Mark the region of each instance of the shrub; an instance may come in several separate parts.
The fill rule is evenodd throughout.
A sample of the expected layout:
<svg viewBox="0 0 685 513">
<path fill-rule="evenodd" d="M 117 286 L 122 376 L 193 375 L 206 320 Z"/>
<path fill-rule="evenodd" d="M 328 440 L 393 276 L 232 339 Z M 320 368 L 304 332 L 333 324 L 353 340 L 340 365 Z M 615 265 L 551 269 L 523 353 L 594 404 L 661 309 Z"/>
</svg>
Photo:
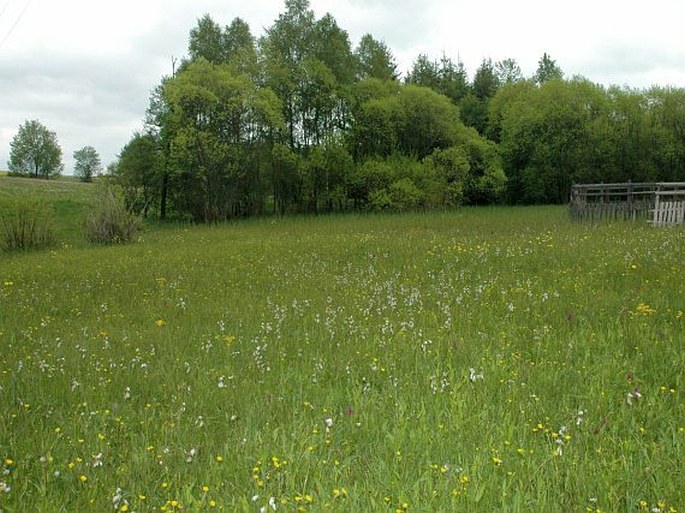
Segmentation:
<svg viewBox="0 0 685 513">
<path fill-rule="evenodd" d="M 54 243 L 53 220 L 54 213 L 50 207 L 37 201 L 17 200 L 2 200 L 0 208 L 0 246 L 4 250 L 26 250 L 34 248 L 47 247 Z"/>
<path fill-rule="evenodd" d="M 99 189 L 96 199 L 96 203 L 86 219 L 86 237 L 90 242 L 103 244 L 122 243 L 131 241 L 133 237 L 141 228 L 141 218 L 130 211 L 126 208 L 121 190 L 107 184 Z"/>
<path fill-rule="evenodd" d="M 409 211 L 417 209 L 421 205 L 423 198 L 423 194 L 410 178 L 401 178 L 393 183 L 389 189 L 389 194 L 392 203 L 391 208 L 397 211 Z"/>
</svg>

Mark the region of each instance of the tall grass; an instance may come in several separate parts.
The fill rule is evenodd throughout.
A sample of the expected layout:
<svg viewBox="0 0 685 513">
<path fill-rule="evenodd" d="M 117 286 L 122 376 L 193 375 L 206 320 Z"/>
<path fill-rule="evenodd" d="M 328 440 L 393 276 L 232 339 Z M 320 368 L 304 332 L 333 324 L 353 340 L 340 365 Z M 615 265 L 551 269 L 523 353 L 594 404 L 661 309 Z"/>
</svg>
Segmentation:
<svg viewBox="0 0 685 513">
<path fill-rule="evenodd" d="M 0 452 L 4 473 L 0 480 L 0 510 L 5 511 L 420 511 L 682 511 L 685 506 L 682 465 L 685 454 L 685 336 L 684 230 L 618 223 L 596 226 L 569 223 L 562 207 L 469 209 L 443 214 L 267 219 L 210 227 L 152 230 L 133 246 L 92 248 L 72 247 L 7 259 L 0 268 L 0 394 Z"/>
</svg>

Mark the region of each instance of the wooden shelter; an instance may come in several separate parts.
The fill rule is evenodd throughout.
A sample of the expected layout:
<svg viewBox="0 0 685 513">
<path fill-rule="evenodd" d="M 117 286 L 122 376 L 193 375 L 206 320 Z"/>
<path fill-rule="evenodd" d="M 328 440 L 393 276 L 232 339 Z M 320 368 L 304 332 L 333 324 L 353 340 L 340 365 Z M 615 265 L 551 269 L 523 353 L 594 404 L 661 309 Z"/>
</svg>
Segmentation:
<svg viewBox="0 0 685 513">
<path fill-rule="evenodd" d="M 656 226 L 679 224 L 685 223 L 685 182 L 652 182 L 636 183 L 626 183 L 602 184 L 581 184 L 572 186 L 570 205 L 570 215 L 573 220 L 588 220 L 594 222 L 617 220 L 645 220 Z"/>
</svg>

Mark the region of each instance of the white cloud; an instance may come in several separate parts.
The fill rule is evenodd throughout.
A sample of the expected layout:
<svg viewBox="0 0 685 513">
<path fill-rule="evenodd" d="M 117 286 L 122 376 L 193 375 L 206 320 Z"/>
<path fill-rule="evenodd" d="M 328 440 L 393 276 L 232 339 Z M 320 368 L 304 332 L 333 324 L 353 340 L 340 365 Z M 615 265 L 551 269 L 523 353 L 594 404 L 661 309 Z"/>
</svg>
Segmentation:
<svg viewBox="0 0 685 513">
<path fill-rule="evenodd" d="M 90 0 L 1 0 L 0 5 L 0 155 L 0 168 L 6 167 L 11 139 L 25 119 L 38 119 L 57 133 L 64 152 L 67 171 L 71 170 L 71 154 L 84 145 L 94 145 L 107 165 L 141 125 L 150 92 L 170 70 L 172 58 L 185 55 L 189 30 L 205 12 L 223 26 L 238 16 L 248 22 L 255 36 L 261 36 L 285 8 L 282 0 L 198 0 L 194 2 L 175 0 L 120 0 L 116 2 L 94 2 Z M 472 76 L 483 58 L 516 58 L 525 75 L 532 75 L 543 52 L 548 52 L 568 76 L 579 74 L 599 83 L 649 87 L 652 83 L 685 87 L 685 46 L 680 25 L 685 17 L 685 3 L 680 0 L 576 0 L 572 3 L 546 0 L 492 0 L 483 3 L 470 0 L 309 0 L 318 17 L 329 11 L 355 44 L 365 32 L 385 41 L 395 54 L 401 72 L 406 72 L 419 52 L 438 59 L 443 53 L 454 59 L 460 58 Z"/>
</svg>

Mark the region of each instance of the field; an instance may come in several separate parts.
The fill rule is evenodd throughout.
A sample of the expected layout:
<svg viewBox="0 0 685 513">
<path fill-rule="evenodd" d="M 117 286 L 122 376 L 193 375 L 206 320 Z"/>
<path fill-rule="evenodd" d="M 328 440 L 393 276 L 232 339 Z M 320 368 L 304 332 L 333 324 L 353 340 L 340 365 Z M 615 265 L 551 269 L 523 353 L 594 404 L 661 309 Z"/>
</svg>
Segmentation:
<svg viewBox="0 0 685 513">
<path fill-rule="evenodd" d="M 150 227 L 135 244 L 107 248 L 77 244 L 72 228 L 63 232 L 69 239 L 52 250 L 0 254 L 0 468 L 0 511 L 7 512 L 111 511 L 370 512 L 532 511 L 573 512 L 685 511 L 685 404 L 685 231 L 622 223 L 595 225 L 570 223 L 563 207 L 469 209 L 433 214 L 262 219 L 209 227 Z"/>
</svg>

